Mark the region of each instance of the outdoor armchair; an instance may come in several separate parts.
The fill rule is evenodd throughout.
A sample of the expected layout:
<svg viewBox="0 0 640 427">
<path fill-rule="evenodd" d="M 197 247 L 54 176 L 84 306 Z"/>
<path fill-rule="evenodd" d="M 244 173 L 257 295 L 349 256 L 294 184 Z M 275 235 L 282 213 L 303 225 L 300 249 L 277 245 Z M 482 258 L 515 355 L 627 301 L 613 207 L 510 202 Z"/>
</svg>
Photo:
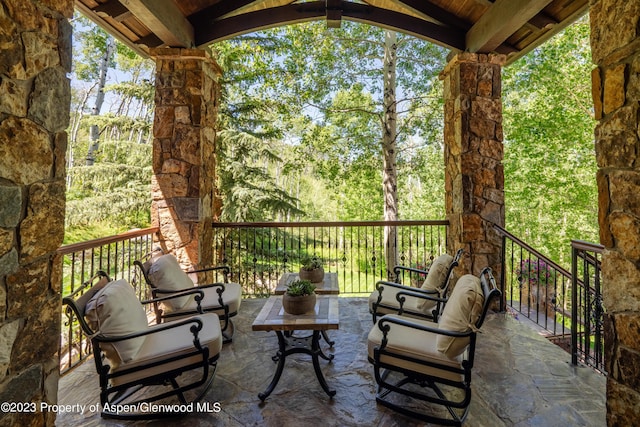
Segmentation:
<svg viewBox="0 0 640 427">
<path fill-rule="evenodd" d="M 71 295 L 62 300 L 70 323 L 78 322 L 84 334 L 90 339 L 100 386 L 101 416 L 112 418 L 127 418 L 140 419 L 179 415 L 186 412 L 173 410 L 154 412 L 151 405 L 138 405 L 161 400 L 167 405 L 173 405 L 177 408 L 187 408 L 189 403 L 199 401 L 212 384 L 222 344 L 222 337 L 218 315 L 211 313 L 197 315 L 161 324 L 148 325 L 146 312 L 143 305 L 169 300 L 178 296 L 195 295 L 200 300 L 204 296 L 202 291 L 191 289 L 177 295 L 165 296 L 157 300 L 139 301 L 132 286 L 125 280 L 111 281 L 104 272 L 100 272 Z"/>
<path fill-rule="evenodd" d="M 373 364 L 375 380 L 378 386 L 376 397 L 377 402 L 406 415 L 430 422 L 446 425 L 461 425 L 467 415 L 471 398 L 471 371 L 473 367 L 477 332 L 483 324 L 489 306 L 492 300 L 500 295 L 490 268 L 485 268 L 479 278 L 472 275 L 464 275 L 458 280 L 445 307 L 438 323 L 393 314 L 382 316 L 368 334 L 368 360 Z M 440 406 L 435 412 L 425 405 Z M 403 397 L 394 399 L 396 393 Z"/>
<path fill-rule="evenodd" d="M 453 273 L 454 268 L 458 265 L 463 249 L 456 251 L 455 257 L 445 253 L 435 258 L 428 271 L 402 266 L 395 266 L 396 282 L 386 281 L 381 280 L 376 283 L 376 290 L 371 293 L 369 299 L 369 307 L 375 324 L 378 317 L 387 314 L 398 314 L 401 308 L 404 315 L 433 321 L 437 321 L 447 301 L 447 292 Z M 401 269 L 426 274 L 426 278 L 420 288 L 399 283 Z M 400 295 L 405 299 L 401 307 Z M 420 295 L 425 296 L 424 298 L 415 297 Z"/>
<path fill-rule="evenodd" d="M 173 254 L 165 254 L 142 262 L 137 260 L 133 263 L 139 268 L 154 298 L 171 294 L 194 288 L 201 290 L 204 296 L 200 304 L 204 313 L 212 312 L 218 315 L 222 323 L 222 332 L 225 343 L 231 342 L 234 328 L 231 318 L 237 315 L 241 303 L 242 289 L 240 284 L 228 282 L 230 271 L 228 266 L 220 266 L 208 267 L 187 272 L 182 270 Z M 179 318 L 197 313 L 198 303 L 194 295 L 188 295 L 154 304 L 157 321 L 159 323 L 167 319 L 174 319 Z M 188 274 L 208 272 L 209 271 L 221 271 L 225 281 L 206 284 L 195 284 Z"/>
</svg>

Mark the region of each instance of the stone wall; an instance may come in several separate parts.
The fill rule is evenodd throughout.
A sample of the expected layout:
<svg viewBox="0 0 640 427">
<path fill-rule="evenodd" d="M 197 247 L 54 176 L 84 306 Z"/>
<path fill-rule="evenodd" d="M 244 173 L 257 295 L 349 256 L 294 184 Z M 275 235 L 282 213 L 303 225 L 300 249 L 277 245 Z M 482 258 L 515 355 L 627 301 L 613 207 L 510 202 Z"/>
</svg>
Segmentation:
<svg viewBox="0 0 640 427">
<path fill-rule="evenodd" d="M 444 137 L 445 143 L 445 202 L 446 216 L 450 223 L 447 246 L 448 252 L 452 254 L 460 248 L 465 249 L 458 274 L 471 273 L 478 275 L 484 267 L 490 266 L 498 282 L 501 270 L 501 239 L 493 229 L 494 224 L 504 226 L 504 189 L 502 113 L 501 92 L 501 67 L 505 60 L 504 56 L 466 53 L 462 53 L 452 57 L 440 76 L 444 83 L 445 117 Z"/>
<path fill-rule="evenodd" d="M 211 265 L 213 253 L 211 221 L 213 216 L 215 177 L 215 127 L 219 89 L 218 78 L 222 72 L 213 59 L 202 50 L 192 49 L 163 49 L 153 49 L 151 55 L 156 58 L 156 81 L 153 153 L 152 206 L 152 225 L 160 227 L 159 242 L 165 251 L 175 254 L 182 265 L 186 267 Z"/>
<path fill-rule="evenodd" d="M 640 2 L 625 0 L 592 0 L 590 10 L 592 59 L 597 66 L 592 73 L 594 108 L 597 125 L 595 131 L 595 144 L 598 174 L 600 242 L 606 247 L 602 260 L 604 305 L 607 311 L 605 319 L 605 364 L 609 374 L 607 384 L 607 425 L 635 425 L 640 417 L 640 288 L 640 142 L 638 134 L 639 124 L 640 78 L 640 38 L 637 33 L 640 22 Z"/>
<path fill-rule="evenodd" d="M 57 352 L 59 342 L 61 310 L 60 290 L 61 264 L 54 254 L 64 237 L 66 128 L 69 122 L 70 86 L 65 74 L 71 71 L 71 28 L 67 19 L 73 15 L 73 0 L 0 0 L 0 402 L 57 402 L 58 374 L 59 370 Z M 16 414 L 0 413 L 0 425 L 54 425 L 54 413 Z"/>
</svg>

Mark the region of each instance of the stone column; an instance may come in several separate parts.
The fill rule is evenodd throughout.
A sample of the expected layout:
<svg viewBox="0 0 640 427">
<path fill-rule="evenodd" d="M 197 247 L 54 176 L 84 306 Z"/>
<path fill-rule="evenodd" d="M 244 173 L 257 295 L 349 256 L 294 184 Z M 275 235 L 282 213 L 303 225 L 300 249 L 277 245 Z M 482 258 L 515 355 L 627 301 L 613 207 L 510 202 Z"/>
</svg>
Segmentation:
<svg viewBox="0 0 640 427">
<path fill-rule="evenodd" d="M 445 149 L 445 200 L 446 216 L 450 223 L 447 245 L 448 252 L 452 254 L 460 248 L 465 249 L 459 274 L 470 273 L 478 275 L 484 267 L 490 266 L 499 281 L 501 270 L 501 240 L 493 229 L 494 223 L 504 227 L 504 191 L 502 111 L 501 96 L 501 67 L 505 60 L 505 56 L 467 53 L 461 53 L 452 57 L 440 76 L 444 83 L 445 119 L 444 133 Z"/>
<path fill-rule="evenodd" d="M 640 143 L 638 133 L 639 126 L 640 76 L 640 38 L 637 31 L 640 18 L 640 3 L 623 0 L 592 0 L 590 9 L 592 58 L 597 67 L 592 74 L 592 82 L 595 117 L 597 121 L 595 132 L 595 147 L 598 170 L 597 174 L 600 239 L 605 248 L 602 260 L 603 292 L 605 309 L 605 365 L 609 375 L 607 379 L 607 425 L 636 425 L 640 412 L 640 245 Z"/>
<path fill-rule="evenodd" d="M 68 22 L 73 13 L 73 0 L 50 1 L 5 0 L 0 3 L 0 402 L 34 402 L 38 404 L 37 413 L 0 413 L 0 425 L 54 425 L 55 413 L 38 411 L 40 402 L 57 403 L 59 368 L 58 354 L 61 316 L 61 262 L 55 255 L 64 238 L 65 192 L 65 159 L 70 102 L 70 83 L 66 76 L 71 70 L 71 28 Z"/>
<path fill-rule="evenodd" d="M 214 60 L 202 50 L 190 49 L 159 48 L 151 50 L 151 54 L 156 60 L 156 84 L 153 152 L 152 205 L 152 225 L 160 227 L 159 242 L 164 250 L 175 254 L 181 264 L 186 267 L 211 265 L 213 253 L 212 240 L 213 232 L 211 225 L 213 213 L 215 176 L 215 127 L 219 89 L 218 78 L 221 74 L 221 70 Z"/>
</svg>

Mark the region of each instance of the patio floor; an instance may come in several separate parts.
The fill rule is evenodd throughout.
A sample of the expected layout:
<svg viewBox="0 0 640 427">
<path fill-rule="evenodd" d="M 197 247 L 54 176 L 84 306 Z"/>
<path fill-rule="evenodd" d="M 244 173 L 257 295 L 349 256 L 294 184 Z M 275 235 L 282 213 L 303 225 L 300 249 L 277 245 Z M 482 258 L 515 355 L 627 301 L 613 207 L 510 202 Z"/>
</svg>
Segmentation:
<svg viewBox="0 0 640 427">
<path fill-rule="evenodd" d="M 329 398 L 317 382 L 308 356 L 300 354 L 288 358 L 282 378 L 272 394 L 262 404 L 257 395 L 266 388 L 275 370 L 275 363 L 270 359 L 277 351 L 277 338 L 272 332 L 252 332 L 251 324 L 266 300 L 243 300 L 239 315 L 233 319 L 237 330 L 232 343 L 224 345 L 213 384 L 203 402 L 220 403 L 220 412 L 198 413 L 179 418 L 156 421 L 125 421 L 101 419 L 97 412 L 78 412 L 58 413 L 56 426 L 136 426 L 159 425 L 186 426 L 285 426 L 296 425 L 351 426 L 418 426 L 423 424 L 376 404 L 373 371 L 367 359 L 366 338 L 372 323 L 365 298 L 340 298 L 340 329 L 329 333 L 336 342 L 332 351 L 336 355 L 332 362 L 320 361 L 328 385 L 338 391 L 334 398 Z M 512 317 L 504 314 L 489 314 L 479 336 L 472 379 L 473 393 L 471 408 L 465 426 L 593 426 L 605 426 L 605 377 L 588 368 L 570 366 L 570 355 Z M 59 404 L 96 406 L 99 401 L 99 387 L 94 365 L 91 360 L 60 379 Z"/>
</svg>

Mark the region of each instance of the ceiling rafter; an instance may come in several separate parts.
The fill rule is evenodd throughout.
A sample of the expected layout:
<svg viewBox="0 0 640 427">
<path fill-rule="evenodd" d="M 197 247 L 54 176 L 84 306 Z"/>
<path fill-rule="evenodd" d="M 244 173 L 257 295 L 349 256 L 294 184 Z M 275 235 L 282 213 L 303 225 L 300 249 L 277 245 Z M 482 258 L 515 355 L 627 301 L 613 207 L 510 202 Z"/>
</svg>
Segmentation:
<svg viewBox="0 0 640 427">
<path fill-rule="evenodd" d="M 201 29 L 197 35 L 196 44 L 202 46 L 245 33 L 277 26 L 321 19 L 327 15 L 326 1 L 315 1 L 298 4 L 294 3 L 278 7 L 261 10 L 218 20 L 210 24 L 207 28 Z M 385 28 L 402 31 L 424 39 L 430 40 L 454 50 L 464 50 L 464 39 L 447 30 L 445 26 L 437 24 L 389 10 L 347 1 L 341 1 L 339 5 L 341 12 L 342 18 L 358 22 L 375 24 Z M 332 3 L 333 7 L 338 7 L 338 3 Z M 256 22 L 260 22 L 260 27 L 256 27 Z"/>
<path fill-rule="evenodd" d="M 466 47 L 469 52 L 489 52 L 494 50 L 504 42 L 507 38 L 524 25 L 553 0 L 497 0 L 489 9 L 473 26 L 466 34 Z"/>
<path fill-rule="evenodd" d="M 413 35 L 456 51 L 491 52 L 507 54 L 506 65 L 511 63 L 560 31 L 588 10 L 590 0 L 310 0 L 74 0 L 78 10 L 143 56 L 149 56 L 149 47 L 202 47 L 223 39 L 263 29 L 300 22 L 324 20 L 328 27 L 339 27 L 342 21 L 362 22 Z"/>
<path fill-rule="evenodd" d="M 195 28 L 199 28 L 202 25 L 212 25 L 218 19 L 226 15 L 250 4 L 254 2 L 254 0 L 223 0 L 188 17 L 189 20 Z"/>
<path fill-rule="evenodd" d="M 347 4 L 343 6 L 343 17 L 358 22 L 374 24 L 384 28 L 401 31 L 423 39 L 429 40 L 453 50 L 464 50 L 464 39 L 460 37 L 454 32 L 449 31 L 448 27 L 420 19 L 405 15 L 401 13 L 366 5 L 348 2 L 342 2 Z"/>
<path fill-rule="evenodd" d="M 205 28 L 201 28 L 196 37 L 196 45 L 200 47 L 235 36 L 251 32 L 275 27 L 276 26 L 317 20 L 326 15 L 326 11 L 324 6 L 324 2 L 313 2 L 309 3 L 295 4 L 260 10 L 230 17 L 218 20 Z M 318 7 L 317 3 L 322 3 L 322 8 Z"/>
<path fill-rule="evenodd" d="M 459 18 L 455 15 L 433 4 L 420 0 L 398 0 L 394 2 L 405 5 L 406 6 L 425 17 L 431 18 L 446 25 L 467 31 L 471 26 L 469 23 Z"/>
<path fill-rule="evenodd" d="M 162 40 L 167 45 L 171 47 L 183 47 L 190 48 L 195 46 L 194 28 L 191 24 L 183 15 L 180 10 L 172 0 L 121 0 L 121 3 L 125 6 L 146 26 Z"/>
</svg>

